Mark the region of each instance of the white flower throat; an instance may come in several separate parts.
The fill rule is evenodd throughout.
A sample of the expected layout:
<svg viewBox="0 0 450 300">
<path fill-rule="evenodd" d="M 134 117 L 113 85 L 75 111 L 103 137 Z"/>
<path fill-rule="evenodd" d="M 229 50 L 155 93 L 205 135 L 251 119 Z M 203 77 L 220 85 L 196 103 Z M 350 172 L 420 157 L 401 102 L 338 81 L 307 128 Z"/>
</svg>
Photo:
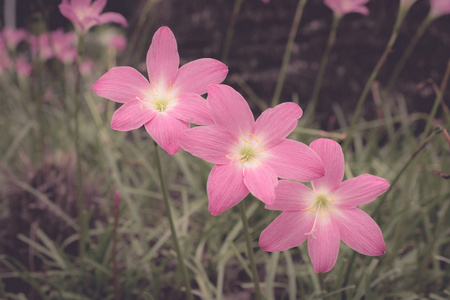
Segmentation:
<svg viewBox="0 0 450 300">
<path fill-rule="evenodd" d="M 312 235 L 315 239 L 314 232 L 317 230 L 316 227 L 318 217 L 321 216 L 321 220 L 325 220 L 325 216 L 324 212 L 333 212 L 333 210 L 329 209 L 331 205 L 328 204 L 337 200 L 331 199 L 325 195 L 321 193 L 317 194 L 314 200 L 314 203 L 310 206 L 307 208 L 301 210 L 304 211 L 315 212 L 315 217 L 313 225 L 311 231 L 307 233 L 304 234 L 307 235 Z"/>
<path fill-rule="evenodd" d="M 226 155 L 230 160 L 230 164 L 237 163 L 243 166 L 257 166 L 262 167 L 258 159 L 262 157 L 262 153 L 266 150 L 254 134 L 247 132 L 245 136 L 240 138 L 240 142 L 238 146 L 232 151 L 233 153 Z"/>
<path fill-rule="evenodd" d="M 149 108 L 158 112 L 165 112 L 168 107 L 171 101 L 178 98 L 179 93 L 176 94 L 172 89 L 172 82 L 170 81 L 167 91 L 165 91 L 166 89 L 162 87 L 157 88 L 150 77 L 150 81 L 153 88 L 151 91 L 147 90 L 141 90 L 145 93 L 149 95 L 142 99 L 138 97 L 135 98 L 141 102 L 141 110 L 144 105 Z"/>
</svg>

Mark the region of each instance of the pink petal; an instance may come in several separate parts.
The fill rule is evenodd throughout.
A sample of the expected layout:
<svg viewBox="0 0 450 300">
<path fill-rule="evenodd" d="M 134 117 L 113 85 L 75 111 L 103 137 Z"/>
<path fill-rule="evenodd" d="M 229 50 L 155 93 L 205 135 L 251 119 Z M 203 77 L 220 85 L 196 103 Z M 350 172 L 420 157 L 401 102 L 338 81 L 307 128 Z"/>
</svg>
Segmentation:
<svg viewBox="0 0 450 300">
<path fill-rule="evenodd" d="M 199 125 L 211 125 L 214 123 L 212 119 L 211 114 L 207 106 L 206 100 L 197 94 L 191 93 L 183 93 L 178 95 L 177 104 L 172 109 L 168 110 L 169 114 L 181 120 Z"/>
<path fill-rule="evenodd" d="M 335 191 L 330 194 L 331 197 L 336 200 L 336 205 L 340 208 L 353 208 L 357 206 L 369 203 L 376 199 L 380 195 L 386 191 L 389 187 L 389 183 L 385 179 L 375 176 L 368 174 L 364 174 L 357 177 L 349 179 L 343 182 Z"/>
<path fill-rule="evenodd" d="M 179 136 L 181 132 L 189 128 L 189 123 L 182 121 L 171 116 L 166 113 L 157 113 L 152 120 L 144 124 L 147 131 L 157 144 L 162 148 L 167 151 L 169 155 L 173 155 L 178 152 L 182 148 L 179 144 Z"/>
<path fill-rule="evenodd" d="M 310 144 L 310 148 L 314 150 L 318 155 L 322 161 L 324 165 L 325 169 L 325 176 L 314 180 L 312 182 L 313 187 L 315 191 L 325 194 L 333 190 L 339 186 L 343 178 L 344 174 L 345 164 L 344 160 L 344 156 L 340 145 L 334 141 L 329 139 L 317 139 Z"/>
<path fill-rule="evenodd" d="M 217 165 L 213 167 L 209 176 L 207 184 L 207 192 L 209 200 L 209 210 L 212 215 L 217 215 L 234 206 L 240 202 L 249 192 L 244 183 L 242 169 L 235 164 L 232 165 L 226 164 L 224 165 Z"/>
<path fill-rule="evenodd" d="M 95 14 L 100 14 L 103 10 L 107 2 L 107 0 L 97 0 L 93 2 L 90 7 L 92 13 Z"/>
<path fill-rule="evenodd" d="M 310 148 L 304 144 L 293 140 L 286 139 L 271 148 L 266 150 L 267 158 L 264 162 L 272 168 L 278 177 L 298 181 L 307 182 L 322 177 L 325 173 L 322 162 L 317 154 Z"/>
<path fill-rule="evenodd" d="M 134 100 L 138 97 L 142 100 L 144 100 L 146 96 L 145 90 L 150 90 L 152 89 L 150 84 L 143 75 L 133 68 L 129 67 L 114 67 L 105 74 L 99 79 L 98 79 L 93 88 L 98 95 L 116 102 L 123 103 Z"/>
<path fill-rule="evenodd" d="M 58 7 L 62 15 L 68 19 L 73 23 L 75 27 L 80 27 L 81 29 L 83 24 L 82 24 L 77 16 L 74 11 L 72 7 L 67 3 L 63 1 Z"/>
<path fill-rule="evenodd" d="M 312 235 L 309 235 L 308 242 L 308 250 L 314 271 L 317 273 L 327 272 L 332 269 L 336 262 L 338 257 L 340 240 L 340 235 L 338 226 L 329 218 L 322 220 L 320 215 L 318 213 L 315 228 L 313 231 Z"/>
<path fill-rule="evenodd" d="M 221 83 L 225 78 L 228 72 L 227 66 L 218 60 L 207 58 L 204 58 L 195 60 L 184 65 L 179 70 L 173 86 L 173 88 L 183 93 L 194 93 L 200 95 L 205 94 L 210 85 Z"/>
<path fill-rule="evenodd" d="M 266 204 L 265 208 L 270 210 L 293 211 L 299 211 L 308 208 L 316 197 L 316 193 L 306 186 L 300 183 L 292 181 L 280 180 L 275 190 L 275 194 L 276 196 L 274 202 L 271 204 Z"/>
<path fill-rule="evenodd" d="M 274 171 L 268 166 L 264 164 L 260 166 L 244 166 L 244 182 L 248 189 L 254 196 L 262 201 L 267 204 L 272 204 L 275 198 L 275 187 L 277 186 L 278 182 L 277 176 L 276 176 Z"/>
<path fill-rule="evenodd" d="M 239 136 L 251 131 L 253 129 L 254 121 L 253 115 L 245 99 L 236 91 L 232 87 L 225 85 L 213 85 L 208 88 L 208 93 L 207 102 L 212 115 L 212 117 L 216 125 L 223 127 L 228 130 L 234 135 L 239 137 Z"/>
<path fill-rule="evenodd" d="M 312 215 L 302 212 L 283 212 L 265 229 L 262 232 L 260 236 L 259 243 L 260 248 L 266 251 L 271 252 L 285 251 L 286 250 L 297 246 L 303 243 L 308 237 L 307 233 L 311 231 L 314 219 L 310 217 Z"/>
<path fill-rule="evenodd" d="M 343 242 L 356 251 L 365 255 L 375 256 L 385 254 L 385 244 L 381 230 L 374 220 L 366 213 L 359 209 L 347 209 L 345 210 L 340 210 L 341 214 L 340 217 L 335 217 L 335 222 L 338 224 L 341 238 Z"/>
<path fill-rule="evenodd" d="M 292 102 L 288 102 L 277 105 L 273 108 L 270 108 L 264 111 L 256 121 L 254 129 L 254 133 L 265 147 L 270 147 L 275 144 L 286 138 L 295 128 L 297 126 L 298 120 L 302 115 L 302 109 L 296 104 Z"/>
<path fill-rule="evenodd" d="M 124 16 L 118 13 L 111 12 L 107 12 L 107 13 L 102 14 L 98 17 L 99 21 L 98 25 L 109 23 L 116 23 L 121 25 L 124 27 L 128 27 L 128 23 L 124 17 Z"/>
<path fill-rule="evenodd" d="M 145 106 L 141 101 L 137 100 L 131 100 L 126 103 L 119 108 L 114 114 L 112 118 L 111 124 L 111 128 L 116 130 L 123 131 L 127 131 L 139 128 L 140 127 L 152 119 L 156 115 L 156 111 L 150 109 Z"/>
<path fill-rule="evenodd" d="M 220 127 L 214 126 L 201 126 L 199 127 L 195 127 L 185 131 L 179 137 L 179 141 L 184 150 L 211 163 L 218 164 L 230 164 L 231 160 L 226 157 L 230 152 L 230 148 L 239 141 L 226 130 Z"/>
<path fill-rule="evenodd" d="M 151 80 L 152 80 L 156 87 L 161 86 L 166 89 L 170 84 L 170 82 L 174 82 L 176 77 L 179 65 L 179 58 L 176 40 L 171 30 L 168 27 L 164 26 L 157 30 L 153 37 L 152 42 L 147 53 L 146 61 L 148 73 Z"/>
</svg>

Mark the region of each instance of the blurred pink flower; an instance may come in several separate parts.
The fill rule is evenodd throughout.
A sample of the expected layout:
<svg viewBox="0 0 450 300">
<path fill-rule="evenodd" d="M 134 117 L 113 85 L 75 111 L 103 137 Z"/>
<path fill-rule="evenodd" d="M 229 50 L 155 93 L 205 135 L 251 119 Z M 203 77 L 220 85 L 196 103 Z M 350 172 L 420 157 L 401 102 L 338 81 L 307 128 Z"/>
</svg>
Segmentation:
<svg viewBox="0 0 450 300">
<path fill-rule="evenodd" d="M 51 58 L 55 57 L 59 60 L 64 63 L 70 63 L 74 62 L 77 57 L 77 52 L 75 48 L 76 36 L 73 32 L 65 33 L 62 29 L 58 29 L 48 33 L 41 34 L 40 36 L 31 36 L 30 38 L 31 52 L 33 57 L 37 57 L 44 61 Z"/>
<path fill-rule="evenodd" d="M 62 62 L 65 63 L 73 63 L 76 59 L 78 55 L 75 47 L 76 43 L 76 37 L 75 33 L 71 32 L 65 33 L 61 28 L 51 32 L 51 42 L 52 46 L 51 47 L 54 53 L 54 56 Z"/>
<path fill-rule="evenodd" d="M 430 0 L 430 7 L 431 7 L 430 11 L 430 15 L 435 18 L 439 17 L 443 15 L 450 14 L 450 0 Z"/>
<path fill-rule="evenodd" d="M 59 6 L 59 9 L 62 14 L 72 22 L 77 32 L 84 35 L 91 27 L 111 22 L 120 24 L 124 27 L 128 26 L 126 19 L 121 14 L 110 12 L 101 14 L 106 4 L 107 0 L 95 0 L 91 3 L 92 0 L 62 0 L 62 2 Z"/>
<path fill-rule="evenodd" d="M 300 183 L 289 181 L 281 181 L 276 189 L 276 198 L 273 204 L 265 205 L 267 209 L 284 211 L 261 233 L 259 244 L 263 250 L 271 252 L 283 251 L 298 246 L 308 238 L 308 250 L 315 272 L 328 272 L 334 266 L 338 256 L 340 240 L 356 251 L 369 256 L 382 255 L 385 251 L 385 245 L 380 228 L 371 217 L 356 207 L 371 202 L 389 188 L 389 183 L 382 178 L 366 174 L 341 182 L 344 174 L 344 158 L 340 144 L 328 139 L 318 139 L 311 143 L 310 147 L 319 155 L 325 166 L 325 176 L 312 181 L 313 190 Z"/>
<path fill-rule="evenodd" d="M 3 41 L 6 46 L 10 51 L 14 51 L 19 43 L 23 41 L 27 38 L 28 34 L 26 30 L 24 29 L 18 29 L 5 27 L 0 33 L 0 37 Z"/>
<path fill-rule="evenodd" d="M 368 8 L 364 6 L 369 0 L 324 0 L 324 3 L 332 10 L 333 10 L 336 15 L 341 16 L 342 16 L 349 13 L 360 13 L 364 15 L 368 15 L 370 13 L 369 12 Z"/>
<path fill-rule="evenodd" d="M 268 4 L 270 1 L 271 0 L 262 0 L 263 3 Z"/>
<path fill-rule="evenodd" d="M 180 135 L 180 145 L 188 152 L 207 161 L 215 164 L 209 176 L 207 184 L 207 190 L 209 201 L 209 210 L 211 214 L 217 215 L 239 203 L 249 192 L 265 203 L 271 204 L 275 197 L 275 188 L 278 183 L 278 177 L 301 181 L 308 181 L 324 176 L 324 167 L 318 155 L 306 145 L 286 138 L 295 128 L 302 114 L 302 110 L 297 104 L 290 102 L 283 103 L 265 111 L 255 122 L 253 115 L 245 99 L 231 87 L 224 85 L 213 85 L 208 88 L 207 102 L 215 125 L 195 127 L 184 132 Z"/>
<path fill-rule="evenodd" d="M 16 69 L 18 74 L 23 77 L 27 77 L 31 74 L 32 70 L 32 66 L 27 57 L 23 55 L 20 55 L 16 60 Z"/>
<path fill-rule="evenodd" d="M 186 64 L 179 68 L 179 58 L 176 40 L 171 30 L 167 27 L 161 27 L 155 34 L 147 54 L 146 64 L 150 82 L 136 70 L 130 67 L 114 67 L 101 77 L 95 84 L 93 88 L 98 95 L 119 103 L 125 103 L 115 113 L 112 118 L 111 127 L 116 130 L 127 131 L 138 128 L 144 125 L 147 131 L 157 143 L 171 155 L 177 153 L 180 149 L 178 137 L 181 132 L 189 128 L 189 123 L 204 125 L 213 123 L 210 113 L 207 108 L 205 99 L 200 96 L 205 93 L 208 86 L 222 82 L 228 73 L 228 67 L 219 61 L 208 58 L 198 59 Z"/>
<path fill-rule="evenodd" d="M 119 34 L 116 34 L 111 38 L 110 43 L 111 47 L 113 47 L 117 52 L 121 52 L 124 51 L 127 45 L 127 40 L 123 35 Z"/>
<path fill-rule="evenodd" d="M 0 40 L 0 72 L 3 72 L 9 70 L 13 65 L 7 49 L 5 44 L 4 44 L 2 40 Z"/>
<path fill-rule="evenodd" d="M 49 37 L 49 33 L 44 33 L 38 36 L 31 36 L 29 37 L 29 41 L 31 48 L 31 53 L 33 58 L 35 59 L 39 59 L 43 61 L 54 57 L 54 54 L 51 46 L 50 45 Z"/>
<path fill-rule="evenodd" d="M 80 66 L 80 73 L 83 75 L 87 75 L 92 73 L 95 67 L 95 65 L 94 61 L 87 59 L 83 59 Z"/>
</svg>

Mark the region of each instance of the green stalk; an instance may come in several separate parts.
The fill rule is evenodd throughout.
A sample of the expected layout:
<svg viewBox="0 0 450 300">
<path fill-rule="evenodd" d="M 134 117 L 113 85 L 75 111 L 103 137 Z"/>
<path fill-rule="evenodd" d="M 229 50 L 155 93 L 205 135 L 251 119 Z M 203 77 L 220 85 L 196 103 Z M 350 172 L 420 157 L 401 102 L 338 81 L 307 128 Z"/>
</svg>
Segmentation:
<svg viewBox="0 0 450 300">
<path fill-rule="evenodd" d="M 81 156 L 80 137 L 79 131 L 80 123 L 79 118 L 81 106 L 81 74 L 80 70 L 84 48 L 84 34 L 80 33 L 78 37 L 78 55 L 76 67 L 76 71 L 75 94 L 74 96 L 75 100 L 75 108 L 74 117 L 75 121 L 74 140 L 76 155 L 76 170 L 77 192 L 77 203 L 78 215 L 80 231 L 80 238 L 79 249 L 80 257 L 84 257 L 86 239 L 87 235 L 87 231 L 86 216 L 84 212 L 83 181 L 82 176 Z"/>
<path fill-rule="evenodd" d="M 423 35 L 426 29 L 434 19 L 432 16 L 428 15 L 422 22 L 419 27 L 414 36 L 406 48 L 403 54 L 392 73 L 388 81 L 387 88 L 386 87 L 387 93 L 389 95 L 397 79 L 405 64 L 409 58 L 418 42 Z"/>
<path fill-rule="evenodd" d="M 160 181 L 166 211 L 169 222 L 171 233 L 172 238 L 175 248 L 177 254 L 178 262 L 181 268 L 183 277 L 185 283 L 187 298 L 189 300 L 194 300 L 192 292 L 189 278 L 186 267 L 184 263 L 184 259 L 180 247 L 174 222 L 169 199 L 168 190 L 165 181 L 161 164 L 161 159 L 159 153 L 158 145 L 155 142 L 155 151 L 156 163 Z"/>
<path fill-rule="evenodd" d="M 276 106 L 279 102 L 285 78 L 287 66 L 289 62 L 295 37 L 299 26 L 304 9 L 305 3 L 306 5 L 307 0 L 299 0 L 297 7 L 292 25 L 290 31 L 288 40 L 283 58 L 281 67 L 272 101 L 271 105 L 272 107 Z"/>
<path fill-rule="evenodd" d="M 149 15 L 151 11 L 151 9 L 156 2 L 155 0 L 148 0 L 143 9 L 141 14 L 140 12 L 140 16 L 138 22 L 131 38 L 124 56 L 124 60 L 122 61 L 125 61 L 127 66 L 130 62 L 130 61 L 132 54 L 136 48 L 136 44 L 140 36 L 144 36 L 142 34 L 142 29 L 146 21 L 149 17 Z"/>
<path fill-rule="evenodd" d="M 389 189 L 386 191 L 378 202 L 378 204 L 373 213 L 373 217 L 374 215 L 377 219 L 378 218 L 382 206 L 387 197 L 402 175 L 413 161 L 414 161 L 415 157 L 424 149 L 427 144 L 433 140 L 436 135 L 442 132 L 442 128 L 436 128 L 436 130 L 431 133 L 428 138 L 426 138 L 423 142 L 413 153 L 409 159 L 404 165 L 391 183 Z"/>
<path fill-rule="evenodd" d="M 230 47 L 231 47 L 231 43 L 234 33 L 235 26 L 240 10 L 241 6 L 244 1 L 245 0 L 236 0 L 234 4 L 229 26 L 228 27 L 223 49 L 222 56 L 222 62 L 226 64 L 228 59 Z"/>
<path fill-rule="evenodd" d="M 343 151 L 345 154 L 349 147 L 352 140 L 352 135 L 357 121 L 361 112 L 362 107 L 374 80 L 375 80 L 380 70 L 387 58 L 398 36 L 401 25 L 407 14 L 411 6 L 406 6 L 404 7 L 400 6 L 396 21 L 394 25 L 393 31 L 386 47 L 382 55 L 377 63 L 368 80 L 359 99 L 351 120 L 348 132 L 348 136 L 343 145 Z"/>
<path fill-rule="evenodd" d="M 426 125 L 423 136 L 426 137 L 428 136 L 430 129 L 431 131 L 432 122 L 436 114 L 438 108 L 443 98 L 444 93 L 446 89 L 450 74 L 450 59 L 447 64 L 447 66 L 445 74 L 442 82 L 440 88 L 439 92 L 436 96 L 432 109 L 429 116 L 428 116 Z"/>
<path fill-rule="evenodd" d="M 243 229 L 246 241 L 247 248 L 250 265 L 252 273 L 252 280 L 254 284 L 255 292 L 255 297 L 254 299 L 258 300 L 262 300 L 262 297 L 257 270 L 253 251 L 252 242 L 249 230 L 248 220 L 247 219 L 246 212 L 245 199 L 238 204 L 241 218 L 243 225 Z"/>
<path fill-rule="evenodd" d="M 315 110 L 317 103 L 320 90 L 324 74 L 328 61 L 330 52 L 334 45 L 336 40 L 336 35 L 339 23 L 340 23 L 341 17 L 334 13 L 333 20 L 331 30 L 328 39 L 325 51 L 322 57 L 317 77 L 316 78 L 311 99 L 309 102 L 309 106 L 308 109 L 310 118 L 310 122 L 314 121 L 315 114 Z"/>
</svg>

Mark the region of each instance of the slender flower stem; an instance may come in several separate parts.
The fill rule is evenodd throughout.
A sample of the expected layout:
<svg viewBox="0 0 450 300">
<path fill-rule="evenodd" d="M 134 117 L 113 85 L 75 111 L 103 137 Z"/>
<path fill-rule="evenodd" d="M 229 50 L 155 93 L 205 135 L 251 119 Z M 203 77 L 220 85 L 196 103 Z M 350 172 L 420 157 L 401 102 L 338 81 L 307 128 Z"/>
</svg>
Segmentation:
<svg viewBox="0 0 450 300">
<path fill-rule="evenodd" d="M 292 25 L 290 31 L 288 40 L 283 58 L 281 67 L 272 101 L 271 105 L 272 107 L 276 106 L 279 102 L 285 78 L 287 66 L 289 62 L 295 37 L 301 20 L 304 9 L 305 3 L 306 5 L 307 0 L 299 0 L 297 7 Z"/>
<path fill-rule="evenodd" d="M 444 93 L 446 89 L 450 75 L 450 59 L 447 64 L 447 66 L 445 74 L 439 90 L 439 92 L 436 96 L 432 109 L 429 116 L 428 115 L 426 126 L 424 132 L 424 137 L 425 139 L 428 135 L 430 130 L 431 130 L 432 122 L 436 114 L 438 108 L 443 98 Z"/>
<path fill-rule="evenodd" d="M 309 114 L 309 121 L 313 123 L 315 115 L 315 110 L 317 103 L 320 90 L 323 78 L 331 50 L 335 44 L 336 38 L 337 29 L 341 19 L 341 16 L 334 14 L 333 19 L 331 30 L 328 39 L 325 51 L 322 57 L 317 77 L 316 78 L 311 99 L 310 99 L 308 108 Z"/>
<path fill-rule="evenodd" d="M 386 89 L 388 94 L 391 92 L 393 87 L 405 64 L 409 58 L 413 51 L 417 43 L 423 35 L 426 29 L 434 19 L 429 14 L 422 22 L 419 27 L 414 36 L 406 48 L 403 54 L 392 73 L 388 81 L 387 87 Z"/>
<path fill-rule="evenodd" d="M 118 278 L 119 272 L 118 274 L 117 259 L 117 235 L 118 223 L 120 207 L 121 199 L 119 191 L 115 191 L 114 202 L 114 212 L 113 235 L 113 242 L 112 240 L 113 246 L 112 250 L 113 275 L 113 286 L 114 300 L 119 300 L 119 291 Z"/>
<path fill-rule="evenodd" d="M 165 181 L 161 164 L 161 159 L 159 153 L 158 145 L 155 142 L 155 149 L 156 163 L 160 180 L 161 188 L 163 195 L 164 202 L 170 227 L 172 238 L 175 248 L 177 254 L 178 262 L 181 268 L 185 284 L 187 297 L 188 300 L 192 300 L 194 299 L 192 294 L 190 282 L 186 267 L 184 263 L 184 259 L 180 247 L 172 214 L 171 207 L 169 200 L 168 190 Z"/>
<path fill-rule="evenodd" d="M 231 47 L 231 43 L 234 33 L 235 26 L 240 10 L 241 6 L 244 1 L 245 0 L 235 0 L 235 1 L 229 25 L 227 31 L 222 54 L 222 59 L 221 57 L 222 62 L 226 64 L 228 59 L 230 47 Z"/>
<path fill-rule="evenodd" d="M 254 299 L 258 300 L 262 299 L 261 289 L 260 288 L 259 279 L 256 266 L 253 250 L 251 237 L 249 231 L 249 227 L 247 218 L 246 214 L 245 199 L 239 203 L 239 209 L 243 225 L 243 229 L 246 241 L 247 248 L 250 265 L 252 273 L 252 280 L 254 284 L 255 292 L 255 297 Z"/>
<path fill-rule="evenodd" d="M 77 191 L 77 201 L 78 215 L 80 231 L 80 238 L 79 249 L 80 257 L 84 256 L 87 231 L 86 216 L 84 212 L 84 206 L 83 185 L 81 159 L 81 153 L 79 128 L 80 124 L 79 118 L 81 106 L 81 74 L 80 70 L 84 48 L 84 35 L 80 34 L 78 38 L 78 56 L 76 66 L 75 99 L 75 110 L 74 115 L 75 121 L 74 140 L 76 155 L 76 169 Z"/>
<path fill-rule="evenodd" d="M 442 132 L 442 128 L 436 128 L 436 130 L 431 133 L 423 142 L 413 153 L 409 159 L 404 165 L 392 182 L 388 190 L 386 191 L 378 202 L 378 204 L 373 213 L 374 217 L 378 218 L 382 206 L 387 197 L 402 175 L 413 161 L 418 154 L 424 149 L 427 144 L 433 140 L 436 135 Z"/>
<path fill-rule="evenodd" d="M 345 140 L 342 148 L 344 153 L 347 151 L 351 143 L 353 131 L 360 114 L 362 107 L 374 80 L 375 80 L 380 70 L 387 58 L 398 36 L 401 25 L 409 10 L 411 6 L 404 6 L 400 5 L 399 10 L 396 21 L 394 25 L 393 31 L 386 47 L 382 55 L 377 63 L 368 80 L 361 94 L 354 112 L 351 121 L 349 128 L 348 133 L 347 139 Z"/>
</svg>

